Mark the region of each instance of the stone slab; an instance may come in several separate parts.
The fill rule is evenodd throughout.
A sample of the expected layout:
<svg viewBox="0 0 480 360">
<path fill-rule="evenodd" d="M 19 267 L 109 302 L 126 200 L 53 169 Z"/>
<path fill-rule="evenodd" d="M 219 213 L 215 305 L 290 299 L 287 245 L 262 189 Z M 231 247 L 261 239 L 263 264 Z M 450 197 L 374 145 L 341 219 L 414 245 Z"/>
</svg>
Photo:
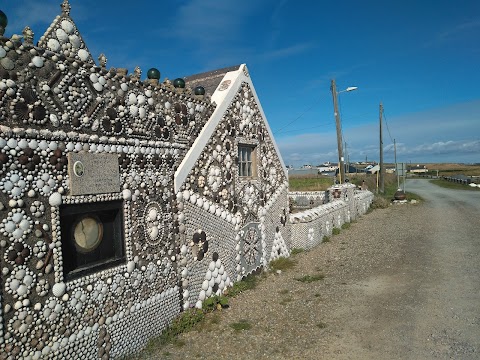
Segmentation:
<svg viewBox="0 0 480 360">
<path fill-rule="evenodd" d="M 94 154 L 93 153 L 68 153 L 68 167 L 70 195 L 84 195 L 106 193 L 115 193 L 120 192 L 120 178 L 118 160 L 117 154 Z"/>
</svg>

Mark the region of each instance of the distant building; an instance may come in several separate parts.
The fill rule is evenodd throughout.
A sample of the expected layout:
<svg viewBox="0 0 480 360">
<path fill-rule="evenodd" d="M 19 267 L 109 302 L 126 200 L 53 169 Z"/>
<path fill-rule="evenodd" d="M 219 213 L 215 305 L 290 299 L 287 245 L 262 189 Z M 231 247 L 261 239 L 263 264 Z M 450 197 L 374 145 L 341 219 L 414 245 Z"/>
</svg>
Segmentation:
<svg viewBox="0 0 480 360">
<path fill-rule="evenodd" d="M 427 173 L 428 171 L 427 166 L 425 165 L 418 164 L 416 165 L 409 165 L 408 168 L 407 167 L 409 173 Z"/>
</svg>

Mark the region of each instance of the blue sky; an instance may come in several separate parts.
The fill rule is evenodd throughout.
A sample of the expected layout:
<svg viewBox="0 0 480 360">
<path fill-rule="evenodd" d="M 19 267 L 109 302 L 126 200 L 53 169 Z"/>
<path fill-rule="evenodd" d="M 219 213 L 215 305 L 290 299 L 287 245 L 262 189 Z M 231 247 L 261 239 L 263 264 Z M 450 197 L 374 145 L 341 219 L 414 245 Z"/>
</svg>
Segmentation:
<svg viewBox="0 0 480 360">
<path fill-rule="evenodd" d="M 339 94 L 344 137 L 350 161 L 378 160 L 379 136 L 378 132 L 379 104 L 383 103 L 388 129 L 384 126 L 385 161 L 393 161 L 393 137 L 397 142 L 397 159 L 403 162 L 480 162 L 480 0 L 417 0 L 389 1 L 225 0 L 115 1 L 71 0 L 71 14 L 95 59 L 103 51 L 108 59 L 108 67 L 127 67 L 131 73 L 136 65 L 140 66 L 145 77 L 148 68 L 157 67 L 164 77 L 171 79 L 242 63 L 248 65 L 256 90 L 286 164 L 299 165 L 306 163 L 317 164 L 338 159 L 330 80 L 335 78 L 339 92 L 349 86 L 358 86 L 358 91 Z M 34 30 L 36 42 L 59 12 L 61 0 L 2 0 L 0 7 L 10 19 L 5 36 L 20 32 L 27 24 Z"/>
</svg>

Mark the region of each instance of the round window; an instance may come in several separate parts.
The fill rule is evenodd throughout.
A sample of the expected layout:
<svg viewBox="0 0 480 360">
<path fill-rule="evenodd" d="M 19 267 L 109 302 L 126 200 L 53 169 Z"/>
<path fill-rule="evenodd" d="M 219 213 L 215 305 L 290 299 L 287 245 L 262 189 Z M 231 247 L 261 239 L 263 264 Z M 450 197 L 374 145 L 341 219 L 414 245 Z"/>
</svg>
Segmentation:
<svg viewBox="0 0 480 360">
<path fill-rule="evenodd" d="M 78 250 L 83 253 L 87 253 L 92 251 L 99 245 L 102 240 L 103 236 L 103 224 L 97 218 L 90 215 L 86 215 L 79 219 L 76 223 L 74 227 L 74 238 L 75 244 Z"/>
</svg>

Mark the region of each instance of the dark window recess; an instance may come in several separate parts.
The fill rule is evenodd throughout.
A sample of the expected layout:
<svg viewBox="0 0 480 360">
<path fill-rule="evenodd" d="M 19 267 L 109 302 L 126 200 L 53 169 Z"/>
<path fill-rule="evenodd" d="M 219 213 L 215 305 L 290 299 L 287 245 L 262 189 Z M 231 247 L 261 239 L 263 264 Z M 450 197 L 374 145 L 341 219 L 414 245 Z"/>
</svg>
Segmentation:
<svg viewBox="0 0 480 360">
<path fill-rule="evenodd" d="M 61 234 L 62 240 L 63 269 L 66 280 L 70 280 L 121 264 L 125 261 L 123 225 L 123 206 L 122 201 L 111 201 L 113 202 L 81 204 L 63 205 L 60 209 Z"/>
</svg>

